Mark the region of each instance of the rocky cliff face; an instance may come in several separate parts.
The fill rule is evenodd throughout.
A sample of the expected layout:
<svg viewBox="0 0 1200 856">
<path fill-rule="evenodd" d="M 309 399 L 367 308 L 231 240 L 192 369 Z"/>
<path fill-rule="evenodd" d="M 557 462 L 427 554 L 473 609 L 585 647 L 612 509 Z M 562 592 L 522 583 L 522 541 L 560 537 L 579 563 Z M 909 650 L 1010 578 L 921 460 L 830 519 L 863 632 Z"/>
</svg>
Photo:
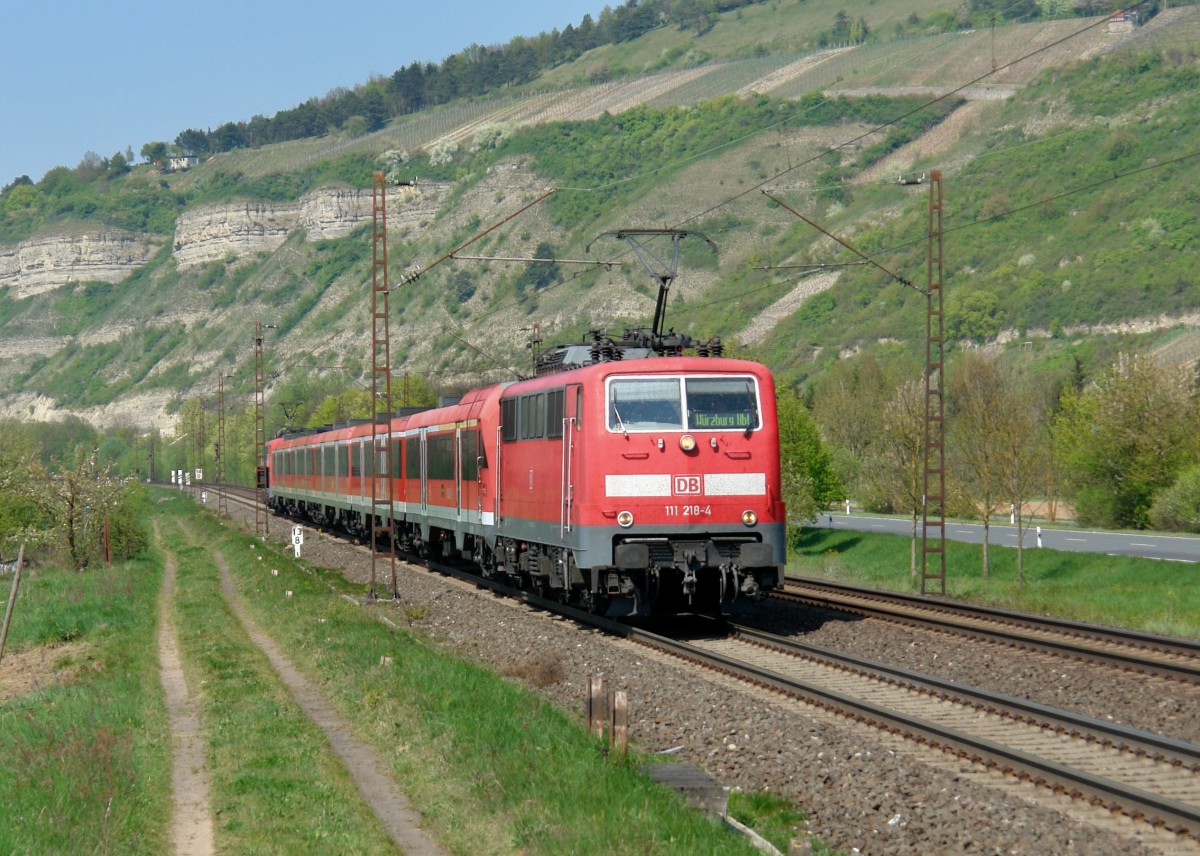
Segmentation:
<svg viewBox="0 0 1200 856">
<path fill-rule="evenodd" d="M 348 188 L 324 188 L 305 195 L 299 201 L 278 203 L 246 201 L 196 207 L 180 215 L 176 224 L 174 255 L 179 268 L 185 268 L 225 258 L 230 253 L 237 255 L 276 250 L 296 229 L 303 229 L 309 241 L 343 237 L 373 217 L 372 191 Z M 389 222 L 401 224 L 433 217 L 447 187 L 433 185 L 426 187 L 389 187 L 387 195 Z"/>
<path fill-rule="evenodd" d="M 342 237 L 373 216 L 371 191 L 349 188 L 324 188 L 305 195 L 297 201 L 280 203 L 245 201 L 194 207 L 178 217 L 172 250 L 179 268 L 187 268 L 227 257 L 275 250 L 296 230 L 303 229 L 309 241 Z M 12 247 L 0 247 L 0 288 L 8 287 L 14 299 L 28 297 L 75 282 L 91 280 L 119 282 L 148 261 L 162 244 L 162 238 L 112 229 L 98 229 L 78 233 L 39 236 Z M 393 226 L 419 225 L 432 219 L 448 189 L 449 185 L 388 188 L 388 222 Z"/>
<path fill-rule="evenodd" d="M 14 247 L 0 247 L 0 287 L 8 287 L 12 296 L 19 299 L 45 292 L 69 283 L 90 280 L 118 282 L 146 263 L 163 242 L 151 236 L 110 229 L 99 229 L 73 234 L 60 234 L 35 237 Z"/>
</svg>

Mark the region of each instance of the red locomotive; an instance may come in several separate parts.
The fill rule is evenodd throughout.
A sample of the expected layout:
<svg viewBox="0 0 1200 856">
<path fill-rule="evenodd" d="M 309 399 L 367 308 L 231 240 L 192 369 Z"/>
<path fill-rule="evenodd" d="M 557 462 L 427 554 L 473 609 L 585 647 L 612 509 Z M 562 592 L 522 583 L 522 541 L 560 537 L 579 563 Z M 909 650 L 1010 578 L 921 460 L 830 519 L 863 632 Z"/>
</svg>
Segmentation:
<svg viewBox="0 0 1200 856">
<path fill-rule="evenodd" d="M 613 617 L 688 612 L 717 614 L 741 611 L 781 584 L 786 541 L 774 389 L 771 375 L 761 364 L 718 357 L 655 356 L 650 349 L 567 346 L 542 361 L 555 372 L 471 391 L 455 404 L 397 416 L 389 422 L 386 445 L 371 454 L 372 425 L 363 424 L 284 435 L 268 443 L 269 502 L 277 512 L 368 533 L 372 515 L 372 474 L 379 471 L 376 497 L 391 497 L 390 532 L 400 547 L 476 562 L 485 576 L 503 576 L 540 592 Z"/>
</svg>

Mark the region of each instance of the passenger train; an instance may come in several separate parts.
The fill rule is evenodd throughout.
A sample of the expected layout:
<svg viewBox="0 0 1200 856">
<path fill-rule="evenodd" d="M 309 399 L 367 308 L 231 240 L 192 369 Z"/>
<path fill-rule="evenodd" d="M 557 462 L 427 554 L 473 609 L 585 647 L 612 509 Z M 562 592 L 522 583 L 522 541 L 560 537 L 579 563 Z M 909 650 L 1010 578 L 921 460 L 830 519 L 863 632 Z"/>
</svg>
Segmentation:
<svg viewBox="0 0 1200 856">
<path fill-rule="evenodd" d="M 657 355 L 646 349 L 626 348 L 605 353 L 585 346 L 567 346 L 542 364 L 554 367 L 534 378 L 473 389 L 454 404 L 395 413 L 384 430 L 367 422 L 283 434 L 267 442 L 267 485 L 270 506 L 279 513 L 367 535 L 373 522 L 387 528 L 398 547 L 441 558 L 470 560 L 485 577 L 500 577 L 611 618 L 683 613 L 732 614 L 746 611 L 781 584 L 785 552 L 785 511 L 781 493 L 779 446 L 773 379 L 764 365 L 720 356 Z"/>
</svg>

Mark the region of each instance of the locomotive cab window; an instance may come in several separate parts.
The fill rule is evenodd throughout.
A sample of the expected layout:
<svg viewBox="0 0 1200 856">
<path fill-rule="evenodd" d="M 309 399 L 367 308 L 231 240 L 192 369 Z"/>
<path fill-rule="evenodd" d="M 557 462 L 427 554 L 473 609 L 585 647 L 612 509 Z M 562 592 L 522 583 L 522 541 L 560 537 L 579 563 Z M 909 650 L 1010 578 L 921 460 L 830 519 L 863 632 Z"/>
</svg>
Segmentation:
<svg viewBox="0 0 1200 856">
<path fill-rule="evenodd" d="M 676 378 L 625 378 L 610 380 L 608 392 L 608 428 L 614 431 L 662 430 L 683 430 L 682 418 L 680 380 Z"/>
<path fill-rule="evenodd" d="M 697 376 L 678 378 L 612 378 L 608 383 L 607 397 L 608 429 L 613 432 L 691 430 L 718 431 L 750 431 L 760 427 L 761 422 L 756 379 L 748 376 Z"/>
<path fill-rule="evenodd" d="M 689 430 L 733 430 L 748 431 L 757 429 L 761 423 L 756 384 L 752 377 L 694 377 L 685 379 L 685 391 L 687 406 L 687 426 Z"/>
</svg>

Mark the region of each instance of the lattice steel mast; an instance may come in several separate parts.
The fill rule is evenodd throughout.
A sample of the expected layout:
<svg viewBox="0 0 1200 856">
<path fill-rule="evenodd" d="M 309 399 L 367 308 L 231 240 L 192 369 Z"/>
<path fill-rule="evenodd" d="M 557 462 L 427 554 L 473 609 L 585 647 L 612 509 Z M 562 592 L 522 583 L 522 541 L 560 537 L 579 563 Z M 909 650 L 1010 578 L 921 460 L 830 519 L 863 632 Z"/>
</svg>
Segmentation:
<svg viewBox="0 0 1200 856">
<path fill-rule="evenodd" d="M 945 464 L 944 441 L 945 424 L 944 373 L 943 253 L 942 238 L 942 188 L 940 171 L 934 170 L 930 175 L 928 226 L 928 269 L 926 336 L 924 439 L 924 473 L 921 593 L 925 595 L 931 583 L 936 583 L 937 593 L 945 596 Z M 931 568 L 931 556 L 936 565 Z"/>
<path fill-rule="evenodd" d="M 256 532 L 261 535 L 269 534 L 269 516 L 266 503 L 267 473 L 265 443 L 265 399 L 264 376 L 264 324 L 260 321 L 256 321 L 255 334 L 255 488 L 255 512 Z"/>
<path fill-rule="evenodd" d="M 223 382 L 225 377 L 222 373 L 218 375 L 218 427 L 215 451 L 218 514 L 228 517 L 228 508 L 225 487 L 225 465 L 224 461 L 225 449 L 224 431 L 225 419 L 224 396 Z"/>
<path fill-rule="evenodd" d="M 375 172 L 373 179 L 373 257 L 371 298 L 372 332 L 371 358 L 372 428 L 372 459 L 369 472 L 371 483 L 371 570 L 368 597 L 377 597 L 377 567 L 384 559 L 379 552 L 379 536 L 386 536 L 388 547 L 387 561 L 390 566 L 391 594 L 393 598 L 398 596 L 395 547 L 393 533 L 392 474 L 398 474 L 398 443 L 390 444 L 389 434 L 392 404 L 389 325 L 389 293 L 387 263 L 386 180 L 383 172 Z"/>
</svg>

